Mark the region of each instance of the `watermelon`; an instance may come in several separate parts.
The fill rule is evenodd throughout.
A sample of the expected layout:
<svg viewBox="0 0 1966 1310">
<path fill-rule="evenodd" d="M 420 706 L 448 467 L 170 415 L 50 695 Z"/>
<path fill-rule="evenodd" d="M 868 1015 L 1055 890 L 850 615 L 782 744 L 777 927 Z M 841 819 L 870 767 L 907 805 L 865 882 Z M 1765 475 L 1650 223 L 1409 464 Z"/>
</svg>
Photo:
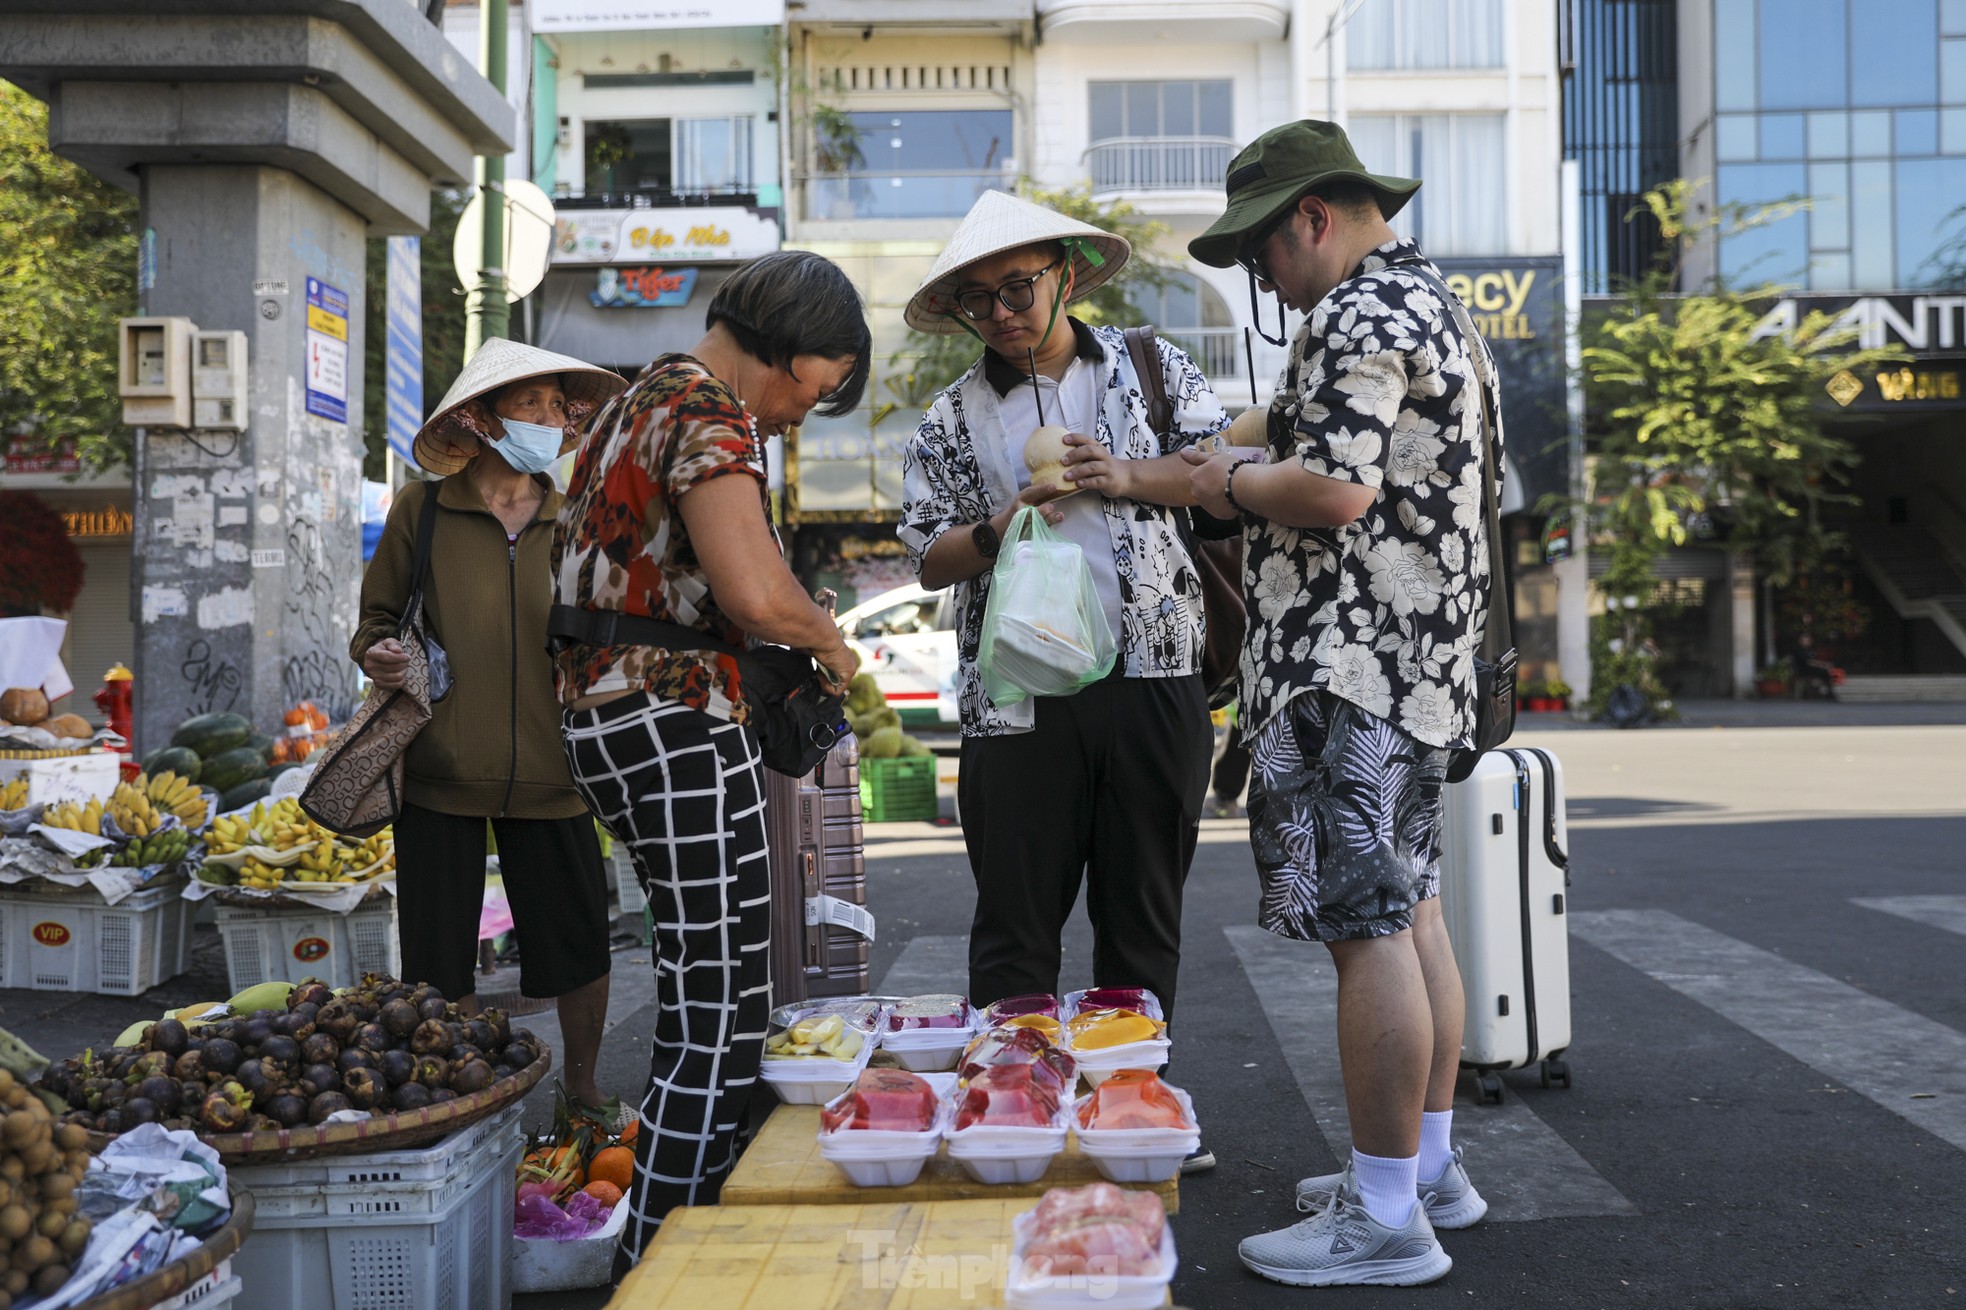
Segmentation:
<svg viewBox="0 0 1966 1310">
<path fill-rule="evenodd" d="M 266 778 L 257 778 L 240 784 L 222 793 L 219 798 L 218 813 L 229 813 L 245 808 L 266 797 L 270 793 L 271 781 Z"/>
<path fill-rule="evenodd" d="M 259 753 L 263 759 L 270 763 L 271 755 L 275 742 L 273 737 L 256 732 L 243 743 L 243 748 L 252 749 Z"/>
<path fill-rule="evenodd" d="M 199 780 L 202 762 L 196 752 L 184 747 L 172 746 L 153 751 L 141 762 L 141 771 L 146 775 L 154 776 L 164 772 L 172 772 L 194 783 Z"/>
<path fill-rule="evenodd" d="M 200 780 L 203 784 L 221 792 L 225 792 L 242 784 L 265 776 L 267 766 L 258 751 L 242 746 L 205 758 Z"/>
<path fill-rule="evenodd" d="M 172 736 L 171 746 L 189 748 L 207 761 L 224 752 L 243 746 L 254 733 L 253 725 L 242 716 L 230 713 L 215 713 L 197 716 L 182 723 Z"/>
<path fill-rule="evenodd" d="M 270 766 L 265 775 L 266 780 L 270 782 L 288 771 L 304 767 L 301 763 L 294 761 L 287 761 Z"/>
</svg>

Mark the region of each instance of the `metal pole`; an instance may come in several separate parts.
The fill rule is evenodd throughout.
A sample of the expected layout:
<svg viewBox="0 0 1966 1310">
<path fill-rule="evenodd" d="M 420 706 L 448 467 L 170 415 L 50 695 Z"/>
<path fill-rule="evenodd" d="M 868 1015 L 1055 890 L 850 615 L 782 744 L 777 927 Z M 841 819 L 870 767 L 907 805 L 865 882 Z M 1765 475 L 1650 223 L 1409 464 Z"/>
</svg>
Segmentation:
<svg viewBox="0 0 1966 1310">
<path fill-rule="evenodd" d="M 488 337 L 509 337 L 509 310 L 504 266 L 505 191 L 505 157 L 501 156 L 480 156 L 476 163 L 476 180 L 481 201 L 482 241 L 481 269 L 467 297 L 465 353 L 467 360 Z M 507 90 L 508 0 L 483 0 L 480 10 L 480 71 L 501 95 Z"/>
</svg>

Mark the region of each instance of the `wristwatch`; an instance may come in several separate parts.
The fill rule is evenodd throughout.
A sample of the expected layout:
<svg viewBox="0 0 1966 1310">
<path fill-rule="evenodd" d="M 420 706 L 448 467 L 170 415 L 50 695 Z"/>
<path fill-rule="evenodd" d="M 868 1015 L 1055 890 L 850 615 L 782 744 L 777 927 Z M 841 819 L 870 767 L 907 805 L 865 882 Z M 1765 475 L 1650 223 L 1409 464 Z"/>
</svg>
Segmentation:
<svg viewBox="0 0 1966 1310">
<path fill-rule="evenodd" d="M 988 519 L 975 524 L 972 530 L 972 537 L 979 554 L 988 559 L 994 559 L 998 556 L 1001 545 L 1000 535 Z"/>
</svg>

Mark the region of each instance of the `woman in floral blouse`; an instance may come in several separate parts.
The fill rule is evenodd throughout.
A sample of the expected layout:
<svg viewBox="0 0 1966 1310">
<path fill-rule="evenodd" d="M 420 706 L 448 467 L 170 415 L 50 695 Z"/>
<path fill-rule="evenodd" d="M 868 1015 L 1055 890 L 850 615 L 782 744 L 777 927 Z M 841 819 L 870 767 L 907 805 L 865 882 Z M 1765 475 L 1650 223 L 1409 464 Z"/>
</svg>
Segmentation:
<svg viewBox="0 0 1966 1310">
<path fill-rule="evenodd" d="M 658 1012 L 648 1089 L 641 1105 L 630 1215 L 615 1264 L 623 1274 L 675 1205 L 715 1204 L 760 1065 L 768 1009 L 770 901 L 759 749 L 735 658 L 712 651 L 636 644 L 625 636 L 612 644 L 569 644 L 554 659 L 574 783 L 590 809 L 630 851 L 653 912 Z M 807 652 L 840 690 L 857 666 L 831 616 L 808 596 L 785 562 L 769 518 L 765 441 L 816 411 L 829 417 L 854 410 L 865 386 L 871 342 L 859 295 L 840 269 L 816 254 L 781 251 L 743 267 L 722 286 L 708 309 L 706 335 L 689 353 L 660 356 L 589 425 L 554 537 L 553 570 L 560 605 L 677 624 L 741 649 L 749 636 Z"/>
</svg>

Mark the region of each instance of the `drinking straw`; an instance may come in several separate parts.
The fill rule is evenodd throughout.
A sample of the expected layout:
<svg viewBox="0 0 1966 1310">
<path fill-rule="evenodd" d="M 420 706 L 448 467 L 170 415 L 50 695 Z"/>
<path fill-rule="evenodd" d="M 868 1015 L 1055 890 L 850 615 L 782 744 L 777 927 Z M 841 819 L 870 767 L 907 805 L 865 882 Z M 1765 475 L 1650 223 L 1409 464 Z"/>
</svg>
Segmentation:
<svg viewBox="0 0 1966 1310">
<path fill-rule="evenodd" d="M 1258 404 L 1255 368 L 1253 358 L 1253 345 L 1250 328 L 1245 325 L 1244 334 L 1245 353 L 1248 369 L 1252 408 Z"/>
<path fill-rule="evenodd" d="M 1037 405 L 1039 426 L 1045 425 L 1042 403 L 1042 392 L 1038 382 L 1034 348 L 1027 348 L 1027 357 L 1030 368 L 1030 379 Z"/>
</svg>

